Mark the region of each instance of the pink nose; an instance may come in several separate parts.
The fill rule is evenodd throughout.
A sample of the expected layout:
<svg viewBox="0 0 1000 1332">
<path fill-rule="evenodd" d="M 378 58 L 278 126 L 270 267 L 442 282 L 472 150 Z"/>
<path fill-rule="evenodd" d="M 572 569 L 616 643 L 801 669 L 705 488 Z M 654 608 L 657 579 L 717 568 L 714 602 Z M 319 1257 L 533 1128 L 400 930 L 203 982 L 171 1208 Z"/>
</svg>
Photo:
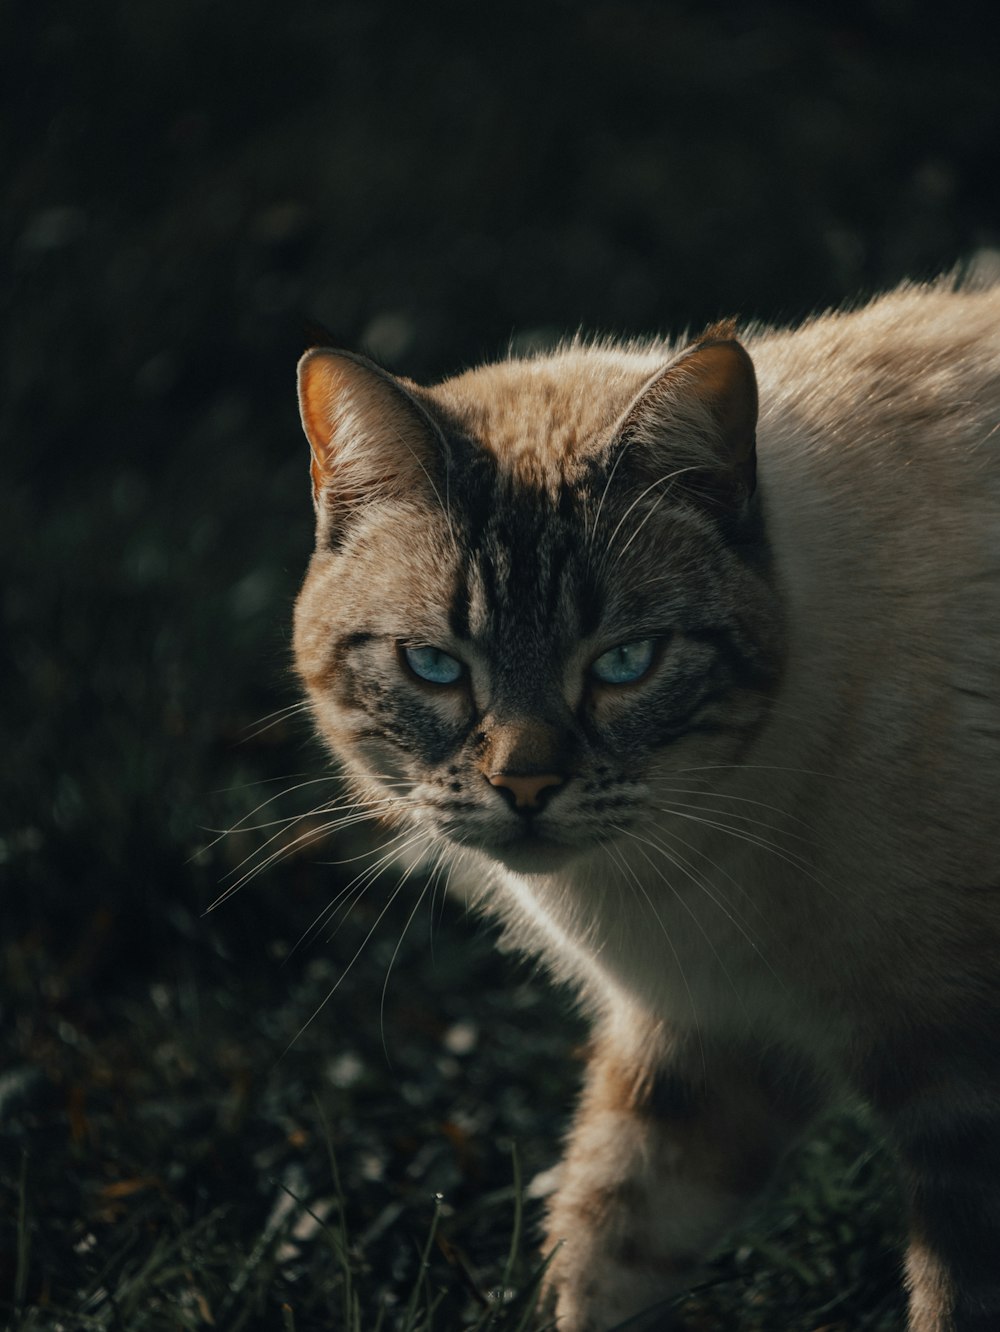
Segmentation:
<svg viewBox="0 0 1000 1332">
<path fill-rule="evenodd" d="M 539 794 L 546 789 L 562 785 L 566 778 L 557 774 L 537 774 L 527 775 L 503 773 L 488 775 L 488 780 L 493 787 L 503 788 L 513 795 L 515 809 L 527 809 L 539 807 Z"/>
</svg>

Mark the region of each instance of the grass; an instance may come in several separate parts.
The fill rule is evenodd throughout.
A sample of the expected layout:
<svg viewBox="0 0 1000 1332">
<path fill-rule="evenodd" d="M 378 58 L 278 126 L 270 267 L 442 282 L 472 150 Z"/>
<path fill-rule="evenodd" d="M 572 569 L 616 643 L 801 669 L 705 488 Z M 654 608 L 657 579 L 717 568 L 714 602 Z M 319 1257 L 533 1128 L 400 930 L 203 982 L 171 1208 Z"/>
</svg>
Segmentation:
<svg viewBox="0 0 1000 1332">
<path fill-rule="evenodd" d="M 56 1173 L 41 1154 L 22 1156 L 17 1188 L 16 1281 L 9 1328 L 84 1329 L 265 1328 L 426 1331 L 434 1328 L 539 1329 L 549 1325 L 534 1313 L 540 1268 L 531 1248 L 535 1204 L 524 1202 L 517 1152 L 504 1163 L 491 1140 L 462 1143 L 479 1157 L 472 1191 L 464 1177 L 473 1167 L 441 1159 L 455 1144 L 455 1124 L 380 1147 L 382 1162 L 365 1155 L 378 1140 L 336 1129 L 329 1116 L 330 1088 L 303 1103 L 295 1077 L 235 1092 L 217 1108 L 131 1101 L 129 1111 L 143 1125 L 133 1134 L 120 1133 L 112 1164 L 97 1149 L 110 1108 L 101 1094 L 71 1135 L 78 1144 Z M 859 1121 L 839 1118 L 799 1154 L 782 1187 L 738 1243 L 717 1257 L 706 1283 L 682 1305 L 689 1326 L 698 1329 L 889 1329 L 902 1327 L 891 1171 Z M 168 1165 L 165 1176 L 140 1176 L 138 1157 L 151 1153 Z M 448 1178 L 451 1195 L 427 1192 L 427 1184 Z M 55 1191 L 76 1185 L 74 1205 Z M 505 1165 L 509 1181 L 496 1182 Z"/>
<path fill-rule="evenodd" d="M 334 969 L 314 956 L 282 1004 L 253 986 L 253 1001 L 273 1004 L 262 1020 L 241 1012 L 235 1001 L 251 998 L 239 983 L 209 994 L 190 974 L 173 993 L 160 982 L 86 1016 L 65 1006 L 32 1029 L 33 1048 L 46 1080 L 27 1085 L 5 1116 L 8 1144 L 21 1143 L 20 1155 L 5 1154 L 0 1179 L 3 1250 L 13 1259 L 12 1297 L 5 1305 L 11 1328 L 322 1327 L 408 1329 L 457 1326 L 517 1328 L 529 1318 L 537 1259 L 524 1226 L 517 1167 L 499 1131 L 525 1125 L 525 1106 L 516 1094 L 493 1109 L 478 1107 L 466 1088 L 458 1057 L 446 1054 L 448 1033 L 428 1010 L 410 1017 L 433 1031 L 395 1057 L 396 1074 L 387 1069 L 377 1014 L 356 1015 L 349 1037 L 318 1020 L 283 1054 L 304 1018 L 326 994 Z M 522 984 L 522 1022 L 536 1021 L 541 994 Z M 508 1015 L 506 1039 L 495 1058 L 512 1059 L 512 1019 Z M 390 1083 L 407 1110 L 401 1121 Z M 486 1026 L 495 997 L 478 1019 Z"/>
</svg>

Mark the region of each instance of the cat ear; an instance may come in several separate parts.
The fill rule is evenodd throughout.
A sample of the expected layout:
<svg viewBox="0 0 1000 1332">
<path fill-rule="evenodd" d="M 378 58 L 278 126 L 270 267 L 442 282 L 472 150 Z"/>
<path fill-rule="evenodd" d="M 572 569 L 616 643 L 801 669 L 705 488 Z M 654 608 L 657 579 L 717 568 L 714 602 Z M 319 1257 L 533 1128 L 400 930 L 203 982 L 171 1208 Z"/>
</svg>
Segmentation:
<svg viewBox="0 0 1000 1332">
<path fill-rule="evenodd" d="M 356 506 L 405 494 L 426 485 L 434 456 L 436 428 L 430 417 L 401 381 L 358 354 L 315 347 L 302 357 L 298 366 L 298 394 L 303 427 L 310 445 L 313 497 L 320 520 L 335 530 Z"/>
<path fill-rule="evenodd" d="M 754 492 L 756 481 L 756 428 L 758 408 L 757 384 L 752 359 L 736 337 L 733 320 L 712 326 L 645 385 L 626 412 L 618 438 L 629 447 L 629 460 L 647 475 L 671 482 L 703 506 L 732 516 L 741 513 Z"/>
</svg>

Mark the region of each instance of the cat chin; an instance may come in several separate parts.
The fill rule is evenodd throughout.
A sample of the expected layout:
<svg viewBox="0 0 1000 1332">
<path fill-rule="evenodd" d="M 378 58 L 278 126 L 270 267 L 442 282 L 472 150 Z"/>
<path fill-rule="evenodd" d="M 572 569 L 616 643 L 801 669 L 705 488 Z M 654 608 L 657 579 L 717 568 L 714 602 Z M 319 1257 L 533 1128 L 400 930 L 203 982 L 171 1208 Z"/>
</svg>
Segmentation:
<svg viewBox="0 0 1000 1332">
<path fill-rule="evenodd" d="M 532 834 L 502 845 L 489 845 L 482 848 L 490 857 L 505 868 L 524 875 L 549 874 L 564 868 L 580 852 L 580 848 Z"/>
</svg>

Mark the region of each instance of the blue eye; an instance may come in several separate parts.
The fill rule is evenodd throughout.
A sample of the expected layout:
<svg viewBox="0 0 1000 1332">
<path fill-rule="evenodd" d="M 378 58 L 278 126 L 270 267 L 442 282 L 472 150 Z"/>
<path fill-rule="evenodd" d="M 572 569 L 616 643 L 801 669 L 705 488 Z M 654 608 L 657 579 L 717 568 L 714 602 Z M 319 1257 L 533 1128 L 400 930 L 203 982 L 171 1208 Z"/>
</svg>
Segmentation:
<svg viewBox="0 0 1000 1332">
<path fill-rule="evenodd" d="M 412 672 L 421 679 L 433 684 L 445 685 L 454 683 L 461 677 L 463 670 L 462 663 L 453 657 L 437 648 L 428 646 L 419 647 L 403 647 L 403 655 L 406 663 Z"/>
<path fill-rule="evenodd" d="M 651 638 L 617 646 L 604 653 L 593 662 L 589 672 L 599 681 L 609 684 L 624 684 L 637 681 L 645 675 L 651 666 L 655 651 L 655 641 Z"/>
</svg>

